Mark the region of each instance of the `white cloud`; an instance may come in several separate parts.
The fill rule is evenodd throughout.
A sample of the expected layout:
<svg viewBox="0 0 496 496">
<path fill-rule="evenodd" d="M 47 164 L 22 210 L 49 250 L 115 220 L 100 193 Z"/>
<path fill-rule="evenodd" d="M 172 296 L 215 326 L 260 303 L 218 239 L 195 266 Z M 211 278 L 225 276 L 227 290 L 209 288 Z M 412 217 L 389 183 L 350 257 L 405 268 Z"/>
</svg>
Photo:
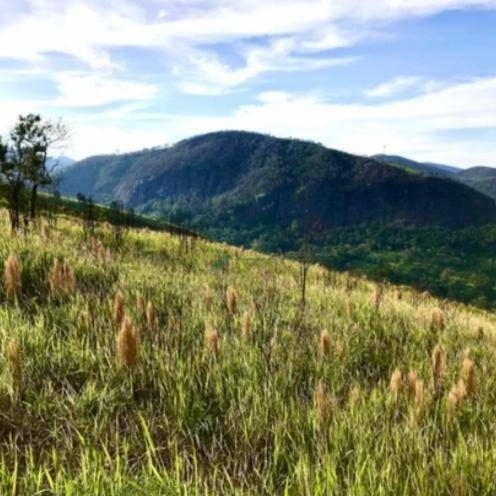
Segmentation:
<svg viewBox="0 0 496 496">
<path fill-rule="evenodd" d="M 450 9 L 477 7 L 496 8 L 496 0 L 264 0 L 155 0 L 149 2 L 118 0 L 26 0 L 22 12 L 9 12 L 10 2 L 3 0 L 4 11 L 0 19 L 0 57 L 20 59 L 30 65 L 27 70 L 54 80 L 61 94 L 55 101 L 1 101 L 0 130 L 4 130 L 19 113 L 76 106 L 99 105 L 119 101 L 130 105 L 87 120 L 80 117 L 69 119 L 78 142 L 73 145 L 74 154 L 79 156 L 120 147 L 130 149 L 162 143 L 207 130 L 242 128 L 318 140 L 347 150 L 366 154 L 380 151 L 385 144 L 391 152 L 408 154 L 420 158 L 464 164 L 479 162 L 496 162 L 494 146 L 485 149 L 473 142 L 452 142 L 436 133 L 440 130 L 496 126 L 496 77 L 447 86 L 421 82 L 407 77 L 372 88 L 368 95 L 374 97 L 397 95 L 419 83 L 422 95 L 393 102 L 369 104 L 336 104 L 316 95 L 294 95 L 278 92 L 263 93 L 255 104 L 240 107 L 231 115 L 223 117 L 189 117 L 178 115 L 126 115 L 126 128 L 122 122 L 123 112 L 154 99 L 158 90 L 157 85 L 135 80 L 127 73 L 127 67 L 114 58 L 112 48 L 155 48 L 161 55 L 156 62 L 170 69 L 184 92 L 200 94 L 219 94 L 245 85 L 249 81 L 269 71 L 306 71 L 354 61 L 321 53 L 335 48 L 349 46 L 373 32 L 375 23 L 417 16 L 426 16 Z M 45 65 L 46 54 L 52 52 L 65 53 L 87 64 L 86 72 L 53 72 Z M 228 44 L 239 58 L 236 66 L 216 55 L 214 44 Z M 144 128 L 152 122 L 155 132 Z M 155 13 L 148 10 L 152 3 L 156 8 Z"/>
<path fill-rule="evenodd" d="M 421 79 L 417 77 L 411 76 L 409 77 L 398 77 L 390 81 L 381 84 L 375 87 L 365 91 L 365 95 L 369 97 L 380 98 L 394 96 L 399 94 L 405 91 L 419 86 Z"/>
<path fill-rule="evenodd" d="M 266 92 L 259 95 L 257 103 L 241 106 L 233 114 L 221 117 L 196 117 L 177 115 L 149 114 L 137 116 L 137 119 L 146 119 L 154 129 L 154 134 L 144 134 L 140 131 L 119 131 L 117 127 L 104 138 L 98 127 L 88 126 L 94 136 L 94 149 L 86 149 L 85 154 L 101 149 L 111 150 L 108 139 L 115 138 L 120 147 L 124 142 L 127 150 L 178 140 L 195 134 L 222 129 L 242 129 L 270 133 L 274 135 L 314 140 L 336 148 L 359 154 L 368 155 L 381 152 L 385 146 L 388 153 L 402 154 L 416 159 L 442 162 L 462 166 L 481 164 L 496 165 L 496 149 L 492 143 L 485 143 L 475 139 L 452 140 L 442 132 L 457 129 L 496 128 L 496 76 L 453 85 L 411 98 L 397 101 L 371 105 L 357 104 L 334 104 L 317 95 L 301 95 L 284 92 Z"/>
<path fill-rule="evenodd" d="M 149 100 L 153 98 L 158 91 L 158 87 L 155 85 L 140 83 L 92 74 L 70 73 L 67 72 L 54 75 L 60 95 L 52 104 L 55 106 L 72 107 L 98 106 L 108 103 L 123 101 L 132 101 Z"/>
<path fill-rule="evenodd" d="M 237 2 L 222 0 L 181 1 L 167 0 L 153 2 L 77 0 L 63 2 L 52 0 L 27 0 L 31 14 L 23 13 L 4 17 L 0 30 L 0 57 L 14 57 L 40 65 L 46 52 L 59 52 L 68 54 L 84 62 L 93 70 L 126 70 L 114 61 L 108 49 L 118 47 L 145 47 L 163 50 L 165 62 L 175 66 L 185 91 L 213 93 L 239 85 L 261 73 L 272 70 L 310 70 L 337 62 L 324 57 L 309 60 L 301 56 L 352 44 L 368 33 L 368 23 L 414 16 L 430 15 L 448 9 L 474 7 L 496 7 L 496 0 L 376 0 L 372 2 L 361 0 L 249 0 Z M 238 70 L 218 60 L 205 47 L 211 44 L 228 42 L 238 47 L 245 64 Z M 267 41 L 253 45 L 249 41 L 257 37 Z M 216 86 L 212 80 L 217 77 L 222 81 Z M 152 5 L 157 9 L 154 16 L 149 10 Z"/>
</svg>

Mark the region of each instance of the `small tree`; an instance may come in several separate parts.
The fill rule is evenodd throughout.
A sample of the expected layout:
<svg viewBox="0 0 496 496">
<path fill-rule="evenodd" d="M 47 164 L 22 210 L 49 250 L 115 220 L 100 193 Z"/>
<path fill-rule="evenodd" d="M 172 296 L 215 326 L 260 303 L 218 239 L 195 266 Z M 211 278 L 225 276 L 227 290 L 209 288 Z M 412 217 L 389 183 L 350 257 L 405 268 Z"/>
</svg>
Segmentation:
<svg viewBox="0 0 496 496">
<path fill-rule="evenodd" d="M 68 140 L 68 131 L 65 125 L 61 121 L 53 122 L 48 121 L 43 122 L 40 116 L 31 114 L 26 117 L 21 117 L 28 125 L 32 126 L 32 131 L 30 136 L 33 156 L 31 161 L 28 162 L 27 175 L 27 179 L 30 185 L 30 216 L 33 220 L 36 216 L 38 191 L 40 187 L 48 185 L 53 181 L 53 173 L 58 166 L 58 161 L 48 162 L 48 153 L 54 146 Z"/>
<path fill-rule="evenodd" d="M 48 151 L 54 144 L 65 140 L 68 136 L 67 128 L 60 122 L 55 123 L 43 122 L 39 115 L 29 114 L 25 116 L 20 116 L 14 128 L 11 132 L 9 143 L 2 143 L 0 155 L 0 173 L 9 185 L 9 207 L 12 230 L 18 230 L 20 223 L 21 198 L 28 185 L 30 189 L 29 214 L 24 215 L 27 223 L 36 216 L 37 197 L 39 187 L 51 183 L 51 174 L 57 165 L 56 161 L 51 167 L 48 167 Z"/>
</svg>

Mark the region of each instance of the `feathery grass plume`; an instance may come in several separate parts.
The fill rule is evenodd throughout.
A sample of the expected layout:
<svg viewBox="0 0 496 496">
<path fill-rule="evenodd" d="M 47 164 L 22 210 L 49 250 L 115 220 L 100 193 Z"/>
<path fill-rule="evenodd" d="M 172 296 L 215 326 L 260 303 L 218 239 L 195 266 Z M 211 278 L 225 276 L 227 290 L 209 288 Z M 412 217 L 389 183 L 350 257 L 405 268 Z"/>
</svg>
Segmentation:
<svg viewBox="0 0 496 496">
<path fill-rule="evenodd" d="M 116 353 L 119 366 L 132 368 L 138 364 L 139 358 L 139 335 L 138 331 L 128 316 L 124 316 L 122 322 L 120 330 L 117 337 L 117 342 Z"/>
<path fill-rule="evenodd" d="M 326 386 L 321 382 L 319 382 L 316 387 L 314 395 L 315 413 L 316 420 L 317 424 L 320 428 L 324 427 L 328 422 L 330 415 L 330 400 L 328 391 Z"/>
<path fill-rule="evenodd" d="M 124 318 L 124 297 L 121 291 L 118 291 L 115 296 L 113 304 L 113 310 L 112 317 L 113 321 L 116 326 L 120 326 Z"/>
<path fill-rule="evenodd" d="M 432 311 L 431 316 L 431 328 L 435 329 L 439 331 L 443 330 L 445 327 L 445 315 L 444 313 L 441 309 L 437 308 Z"/>
<path fill-rule="evenodd" d="M 228 287 L 226 291 L 226 305 L 230 316 L 233 316 L 236 312 L 237 300 L 237 296 L 235 291 L 232 287 Z"/>
<path fill-rule="evenodd" d="M 220 338 L 219 334 L 217 330 L 207 325 L 204 334 L 205 342 L 207 346 L 214 354 L 214 355 L 218 355 L 220 347 Z"/>
<path fill-rule="evenodd" d="M 413 400 L 414 398 L 414 406 L 418 409 L 423 409 L 426 400 L 425 399 L 425 390 L 423 381 L 421 379 L 417 378 L 415 382 L 414 393 Z"/>
<path fill-rule="evenodd" d="M 412 370 L 410 370 L 407 377 L 407 389 L 409 398 L 414 398 L 415 394 L 416 386 L 418 378 L 416 373 Z"/>
<path fill-rule="evenodd" d="M 442 349 L 440 345 L 436 345 L 433 349 L 432 354 L 432 378 L 434 394 L 435 398 L 439 398 L 441 394 L 443 382 L 444 372 L 444 354 Z"/>
<path fill-rule="evenodd" d="M 402 375 L 401 370 L 397 368 L 393 372 L 391 376 L 390 383 L 389 387 L 392 399 L 396 402 L 397 401 L 402 389 Z"/>
<path fill-rule="evenodd" d="M 415 378 L 414 384 L 413 386 L 412 407 L 410 411 L 409 422 L 411 427 L 416 427 L 421 419 L 424 412 L 426 403 L 424 385 L 422 379 Z"/>
<path fill-rule="evenodd" d="M 16 340 L 12 339 L 7 345 L 6 350 L 6 357 L 11 377 L 12 385 L 12 391 L 14 395 L 17 395 L 21 389 L 23 372 L 23 363 L 21 350 L 19 345 Z"/>
<path fill-rule="evenodd" d="M 349 391 L 348 396 L 348 402 L 352 407 L 357 405 L 360 401 L 363 395 L 360 386 L 356 385 L 353 385 Z"/>
<path fill-rule="evenodd" d="M 155 332 L 157 325 L 157 319 L 155 307 L 151 301 L 149 301 L 147 305 L 146 312 L 146 320 L 148 332 L 153 333 Z"/>
<path fill-rule="evenodd" d="M 19 260 L 17 256 L 13 254 L 10 254 L 5 263 L 4 277 L 4 281 L 5 289 L 7 297 L 11 299 L 15 299 L 19 297 L 22 291 L 21 268 Z"/>
<path fill-rule="evenodd" d="M 51 294 L 54 296 L 59 296 L 63 295 L 68 296 L 74 292 L 75 288 L 75 278 L 73 270 L 67 261 L 63 261 L 57 258 L 54 261 L 49 274 L 49 282 Z"/>
<path fill-rule="evenodd" d="M 62 278 L 63 284 L 62 289 L 65 294 L 69 295 L 73 293 L 75 289 L 75 277 L 74 272 L 67 260 L 63 262 L 62 271 Z"/>
<path fill-rule="evenodd" d="M 467 394 L 467 390 L 465 384 L 463 380 L 459 380 L 458 383 L 451 388 L 448 394 L 447 401 L 447 408 L 448 416 L 451 420 L 455 416 L 464 399 L 466 398 Z"/>
<path fill-rule="evenodd" d="M 248 310 L 244 312 L 242 322 L 242 337 L 245 339 L 249 337 L 251 324 L 251 314 Z"/>
<path fill-rule="evenodd" d="M 49 273 L 49 280 L 50 290 L 53 296 L 58 293 L 59 289 L 62 285 L 62 268 L 60 260 L 56 258 L 53 263 L 52 267 Z"/>
<path fill-rule="evenodd" d="M 473 362 L 470 358 L 467 357 L 463 359 L 461 374 L 461 378 L 466 388 L 467 395 L 470 396 L 474 394 L 476 390 L 476 385 L 477 387 L 476 381 L 475 368 Z"/>
<path fill-rule="evenodd" d="M 329 334 L 326 330 L 322 330 L 320 334 L 320 351 L 322 356 L 328 356 L 330 352 L 330 338 Z"/>
</svg>

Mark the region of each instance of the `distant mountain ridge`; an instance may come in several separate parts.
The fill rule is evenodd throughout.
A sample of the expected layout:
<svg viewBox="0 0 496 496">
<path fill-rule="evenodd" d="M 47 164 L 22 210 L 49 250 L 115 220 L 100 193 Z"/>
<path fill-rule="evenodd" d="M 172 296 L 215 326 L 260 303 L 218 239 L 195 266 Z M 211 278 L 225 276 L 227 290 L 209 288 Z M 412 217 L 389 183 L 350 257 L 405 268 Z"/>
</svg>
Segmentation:
<svg viewBox="0 0 496 496">
<path fill-rule="evenodd" d="M 466 169 L 457 168 L 452 166 L 432 163 L 423 163 L 414 161 L 400 156 L 379 154 L 372 157 L 382 162 L 404 168 L 407 170 L 432 176 L 447 177 L 461 182 L 486 195 L 496 200 L 496 168 L 484 166 L 477 166 Z"/>
<path fill-rule="evenodd" d="M 455 175 L 463 169 L 461 169 L 453 166 L 427 162 L 419 162 L 400 156 L 394 155 L 378 154 L 371 157 L 381 162 L 387 163 L 391 165 L 397 165 L 412 169 L 412 170 L 440 176 L 451 176 Z"/>
<path fill-rule="evenodd" d="M 49 157 L 47 160 L 47 166 L 50 171 L 54 166 L 57 172 L 58 172 L 76 163 L 76 160 L 73 159 L 69 157 L 61 155 L 62 156 L 54 157 Z"/>
<path fill-rule="evenodd" d="M 225 131 L 198 136 L 184 140 L 171 147 L 127 154 L 91 157 L 66 168 L 61 193 L 72 197 L 81 192 L 103 203 L 116 199 L 139 212 L 156 215 L 200 229 L 215 229 L 262 230 L 295 228 L 302 232 L 314 233 L 365 223 L 379 223 L 393 225 L 433 225 L 456 227 L 496 222 L 496 206 L 493 201 L 462 184 L 443 178 L 412 174 L 369 158 L 356 156 L 324 147 L 315 143 L 240 131 Z"/>
</svg>

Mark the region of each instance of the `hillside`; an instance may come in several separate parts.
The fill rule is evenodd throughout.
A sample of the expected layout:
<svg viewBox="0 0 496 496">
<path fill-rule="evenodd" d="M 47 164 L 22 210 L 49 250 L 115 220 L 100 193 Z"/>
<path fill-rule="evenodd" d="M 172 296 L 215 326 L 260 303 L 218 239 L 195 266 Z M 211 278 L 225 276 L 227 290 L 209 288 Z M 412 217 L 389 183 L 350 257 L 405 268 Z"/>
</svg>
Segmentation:
<svg viewBox="0 0 496 496">
<path fill-rule="evenodd" d="M 81 221 L 60 216 L 52 228 L 42 221 L 38 230 L 16 237 L 0 237 L 0 263 L 8 268 L 0 292 L 0 336 L 4 356 L 1 362 L 0 494 L 110 495 L 199 494 L 247 495 L 406 494 L 426 496 L 444 494 L 493 494 L 496 399 L 495 315 L 444 301 L 404 288 L 374 284 L 366 280 L 311 265 L 307 274 L 304 306 L 301 301 L 303 272 L 297 263 L 226 246 L 147 230 L 129 230 L 119 244 L 110 225 L 97 224 L 93 237 L 86 236 Z M 7 212 L 0 210 L 0 230 L 8 232 Z"/>
<path fill-rule="evenodd" d="M 372 157 L 384 163 L 400 167 L 410 172 L 419 173 L 430 176 L 447 177 L 461 182 L 474 189 L 488 196 L 496 201 L 496 168 L 479 166 L 466 169 L 459 169 L 451 166 L 429 163 L 421 163 L 400 156 L 384 155 L 377 155 Z"/>
<path fill-rule="evenodd" d="M 457 178 L 477 190 L 482 192 L 492 198 L 496 200 L 496 168 L 479 166 L 480 167 L 475 167 L 464 170 L 457 174 Z"/>
<path fill-rule="evenodd" d="M 444 177 L 451 177 L 457 174 L 461 169 L 452 166 L 441 164 L 426 162 L 419 162 L 400 156 L 394 155 L 378 154 L 371 157 L 376 160 L 387 164 L 399 166 L 411 171 L 424 173 L 430 175 Z"/>
<path fill-rule="evenodd" d="M 496 206 L 494 202 L 467 187 L 445 179 L 415 175 L 370 159 L 351 155 L 308 142 L 278 138 L 246 132 L 217 132 L 185 140 L 169 148 L 122 155 L 91 157 L 66 170 L 62 194 L 73 196 L 80 192 L 101 201 L 118 199 L 138 211 L 185 222 L 198 229 L 235 228 L 241 230 L 268 227 L 288 228 L 296 225 L 302 233 L 314 233 L 335 228 L 374 222 L 399 225 L 432 225 L 459 227 L 494 222 L 496 218 Z"/>
</svg>

